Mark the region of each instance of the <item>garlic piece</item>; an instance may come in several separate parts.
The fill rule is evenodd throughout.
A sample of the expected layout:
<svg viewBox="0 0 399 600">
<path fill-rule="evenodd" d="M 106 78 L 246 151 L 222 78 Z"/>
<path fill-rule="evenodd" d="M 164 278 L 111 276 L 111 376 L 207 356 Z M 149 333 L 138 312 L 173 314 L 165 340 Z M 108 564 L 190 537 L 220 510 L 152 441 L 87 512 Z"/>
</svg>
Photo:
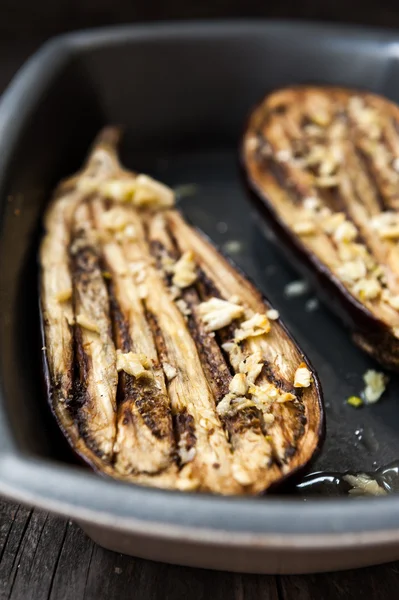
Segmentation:
<svg viewBox="0 0 399 600">
<path fill-rule="evenodd" d="M 240 363 L 243 361 L 243 355 L 241 350 L 239 346 L 234 342 L 227 342 L 222 344 L 222 348 L 229 356 L 229 360 L 231 365 L 235 371 L 239 370 Z"/>
<path fill-rule="evenodd" d="M 124 179 L 109 179 L 99 185 L 100 191 L 102 194 L 104 196 L 117 201 L 121 201 L 125 202 L 131 200 L 135 192 L 136 188 L 136 182 L 134 178 L 128 178 Z"/>
<path fill-rule="evenodd" d="M 341 280 L 346 283 L 353 283 L 356 281 L 365 277 L 367 273 L 366 265 L 362 259 L 357 259 L 352 261 L 349 261 L 341 265 L 336 269 L 336 273 Z"/>
<path fill-rule="evenodd" d="M 275 309 L 269 309 L 266 313 L 267 318 L 270 320 L 278 320 L 280 316 L 279 312 Z"/>
<path fill-rule="evenodd" d="M 163 362 L 162 365 L 164 372 L 166 377 L 169 382 L 177 376 L 177 372 L 176 368 L 171 365 L 171 364 L 167 362 Z"/>
<path fill-rule="evenodd" d="M 311 373 L 304 363 L 300 363 L 302 364 L 296 369 L 294 379 L 294 388 L 305 388 L 310 386 L 312 382 L 312 377 Z"/>
<path fill-rule="evenodd" d="M 194 259 L 193 252 L 189 251 L 184 253 L 181 257 L 173 266 L 173 273 L 174 273 L 172 281 L 174 285 L 182 289 L 191 285 L 194 283 L 197 277 L 196 269 L 196 265 Z"/>
<path fill-rule="evenodd" d="M 127 215 L 124 209 L 117 207 L 115 207 L 103 213 L 101 219 L 101 223 L 104 228 L 114 232 L 118 232 L 124 230 L 128 224 L 128 220 Z"/>
<path fill-rule="evenodd" d="M 131 352 L 123 353 L 118 348 L 117 352 L 117 356 L 116 367 L 118 372 L 122 370 L 128 374 L 138 379 L 144 377 L 149 379 L 153 379 L 153 374 L 151 371 L 147 370 L 150 364 L 147 358 L 144 354 L 138 354 Z"/>
<path fill-rule="evenodd" d="M 202 303 L 198 306 L 198 313 L 204 322 L 206 331 L 214 331 L 230 325 L 232 321 L 243 316 L 244 308 L 237 304 L 214 297 L 209 300 Z"/>
<path fill-rule="evenodd" d="M 233 394 L 237 396 L 243 396 L 246 394 L 248 387 L 246 380 L 246 375 L 242 373 L 237 373 L 232 379 L 229 386 L 229 391 Z"/>
<path fill-rule="evenodd" d="M 241 323 L 240 328 L 235 330 L 235 341 L 239 342 L 250 337 L 254 337 L 268 333 L 270 330 L 270 323 L 265 313 L 264 314 L 257 313 L 247 320 Z"/>
<path fill-rule="evenodd" d="M 355 226 L 349 221 L 344 221 L 338 226 L 333 235 L 335 241 L 340 242 L 350 242 L 354 240 L 357 236 L 357 230 Z"/>
<path fill-rule="evenodd" d="M 245 373 L 247 376 L 247 380 L 248 384 L 254 384 L 257 378 L 260 374 L 263 368 L 263 364 L 262 357 L 260 351 L 256 351 L 241 361 L 239 365 L 239 369 L 240 373 Z"/>
<path fill-rule="evenodd" d="M 353 292 L 362 300 L 372 300 L 376 298 L 380 295 L 381 291 L 381 287 L 377 279 L 368 279 L 364 278 L 357 281 L 353 287 Z"/>
<path fill-rule="evenodd" d="M 384 392 L 386 388 L 387 377 L 381 372 L 378 372 L 374 370 L 369 370 L 364 374 L 363 379 L 366 385 L 362 395 L 365 400 L 367 404 L 372 404 L 378 401 Z"/>
</svg>

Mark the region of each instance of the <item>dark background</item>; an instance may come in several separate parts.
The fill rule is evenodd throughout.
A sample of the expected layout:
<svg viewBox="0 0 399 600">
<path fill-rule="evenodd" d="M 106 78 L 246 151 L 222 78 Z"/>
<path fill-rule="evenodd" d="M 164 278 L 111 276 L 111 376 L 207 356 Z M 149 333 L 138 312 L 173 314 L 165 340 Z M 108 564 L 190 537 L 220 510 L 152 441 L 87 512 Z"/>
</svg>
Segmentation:
<svg viewBox="0 0 399 600">
<path fill-rule="evenodd" d="M 48 38 L 57 34 L 73 30 L 114 24 L 186 19 L 257 18 L 281 18 L 318 20 L 394 28 L 399 28 L 399 0 L 197 0 L 4 0 L 0 0 L 0 93 L 6 86 L 15 72 L 31 53 L 35 50 Z"/>
<path fill-rule="evenodd" d="M 244 600 L 360 600 L 391 600 L 398 598 L 399 580 L 399 563 L 343 573 L 302 576 L 256 576 L 203 571 L 153 563 L 113 553 L 95 545 L 75 524 L 48 514 L 0 500 L 0 600 L 97 600 L 103 599 L 136 600 L 224 600 L 228 598 Z M 399 28 L 399 0 L 208 0 L 57 0 L 0 0 L 0 94 L 19 67 L 38 46 L 51 36 L 76 29 L 124 23 L 203 18 L 294 18 Z"/>
<path fill-rule="evenodd" d="M 25 40 L 27 36 L 45 37 L 67 30 L 110 24 L 154 20 L 208 18 L 224 18 L 260 17 L 315 19 L 377 25 L 390 27 L 399 26 L 399 3 L 395 0 L 273 0 L 138 0 L 0 0 L 0 35 L 2 39 L 8 38 Z"/>
</svg>

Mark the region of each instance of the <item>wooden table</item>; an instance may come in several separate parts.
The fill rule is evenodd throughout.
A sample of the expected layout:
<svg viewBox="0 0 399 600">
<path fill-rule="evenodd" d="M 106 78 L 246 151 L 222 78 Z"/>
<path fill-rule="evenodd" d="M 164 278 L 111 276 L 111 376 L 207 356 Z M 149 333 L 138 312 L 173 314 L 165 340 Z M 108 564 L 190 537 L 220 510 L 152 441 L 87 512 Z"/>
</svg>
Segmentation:
<svg viewBox="0 0 399 600">
<path fill-rule="evenodd" d="M 93 543 L 76 524 L 41 511 L 5 502 L 0 502 L 0 600 L 242 600 L 390 600 L 398 597 L 399 585 L 399 562 L 362 570 L 304 576 L 264 576 L 236 574 L 172 566 L 134 558 L 106 550 Z"/>
<path fill-rule="evenodd" d="M 95 544 L 73 523 L 44 512 L 0 500 L 0 600 L 128 600 L 283 600 L 359 600 L 390 600 L 399 597 L 399 563 L 355 571 L 305 576 L 264 576 L 233 574 L 173 566 L 132 558 L 103 549 Z M 42 39 L 28 39 L 22 43 L 0 42 L 0 91 L 5 88 L 15 71 L 40 43 Z"/>
</svg>

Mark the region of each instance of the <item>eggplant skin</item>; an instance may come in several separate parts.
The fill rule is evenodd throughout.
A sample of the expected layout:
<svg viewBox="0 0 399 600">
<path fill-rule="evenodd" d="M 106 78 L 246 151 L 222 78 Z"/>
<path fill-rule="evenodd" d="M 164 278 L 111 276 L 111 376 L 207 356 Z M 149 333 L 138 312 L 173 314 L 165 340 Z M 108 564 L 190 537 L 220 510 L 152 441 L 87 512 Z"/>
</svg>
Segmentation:
<svg viewBox="0 0 399 600">
<path fill-rule="evenodd" d="M 111 128 L 101 132 L 82 171 L 59 185 L 45 214 L 45 231 L 40 250 L 40 313 L 43 342 L 43 364 L 48 400 L 59 426 L 75 453 L 100 474 L 135 484 L 171 489 L 234 495 L 264 494 L 305 470 L 321 448 L 325 431 L 322 391 L 317 375 L 266 299 L 244 275 L 216 249 L 206 237 L 189 225 L 173 205 L 173 191 L 149 177 L 122 169 L 116 153 L 117 133 Z"/>
<path fill-rule="evenodd" d="M 396 175 L 395 151 L 399 151 L 399 108 L 384 98 L 368 93 L 340 88 L 299 86 L 277 90 L 265 96 L 251 112 L 244 129 L 239 152 L 241 176 L 249 197 L 268 227 L 274 231 L 284 253 L 289 256 L 298 269 L 312 284 L 326 305 L 330 307 L 350 330 L 353 342 L 388 369 L 399 371 L 399 304 L 395 304 L 399 288 L 399 263 L 396 259 L 396 234 L 392 229 L 381 234 L 374 226 L 381 217 L 395 223 L 399 216 L 395 185 Z M 352 243 L 360 248 L 373 267 L 382 273 L 374 297 L 368 298 L 359 293 L 364 279 L 369 280 L 369 271 L 359 283 L 346 281 L 339 270 L 348 260 L 337 261 L 319 241 L 324 234 L 338 255 L 340 247 L 334 238 L 335 233 L 302 232 L 308 225 L 308 212 L 301 214 L 310 198 L 319 201 L 318 209 L 327 207 L 333 215 L 340 213 L 343 223 L 355 226 L 349 241 L 345 241 L 344 250 Z M 338 182 L 331 180 L 331 187 L 319 187 L 317 182 L 324 157 L 308 166 L 306 153 L 310 156 L 312 143 L 326 153 L 334 147 L 327 130 L 337 126 L 342 123 L 341 137 L 343 154 L 333 173 Z M 369 121 L 362 131 L 356 120 L 357 114 L 353 107 L 363 112 Z M 378 161 L 379 154 L 388 157 L 382 166 Z M 287 214 L 287 206 L 291 207 L 296 223 Z M 303 133 L 306 127 L 315 137 Z M 328 116 L 322 112 L 327 106 Z M 279 143 L 285 144 L 283 153 Z"/>
</svg>

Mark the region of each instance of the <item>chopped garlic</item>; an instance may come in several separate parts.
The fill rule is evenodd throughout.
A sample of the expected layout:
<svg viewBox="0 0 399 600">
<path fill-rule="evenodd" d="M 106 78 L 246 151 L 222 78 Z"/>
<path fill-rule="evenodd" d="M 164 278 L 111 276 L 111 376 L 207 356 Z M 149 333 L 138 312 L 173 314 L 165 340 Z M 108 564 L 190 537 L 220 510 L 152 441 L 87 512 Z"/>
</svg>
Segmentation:
<svg viewBox="0 0 399 600">
<path fill-rule="evenodd" d="M 247 152 L 251 153 L 257 150 L 259 146 L 259 139 L 256 135 L 251 135 L 246 138 L 245 143 L 245 148 Z"/>
<path fill-rule="evenodd" d="M 228 414 L 232 415 L 245 408 L 254 406 L 254 403 L 246 397 L 237 397 L 233 394 L 229 393 L 218 403 L 216 410 L 220 416 L 224 416 Z"/>
<path fill-rule="evenodd" d="M 292 228 L 295 233 L 301 236 L 302 235 L 306 236 L 307 235 L 311 235 L 315 233 L 316 229 L 315 225 L 316 224 L 311 221 L 300 221 L 298 222 L 293 224 Z"/>
<path fill-rule="evenodd" d="M 275 416 L 271 413 L 265 413 L 264 411 L 263 415 L 263 419 L 265 424 L 270 425 L 275 421 Z M 270 440 L 269 441 L 270 443 Z"/>
<path fill-rule="evenodd" d="M 373 228 L 378 234 L 381 239 L 399 239 L 399 213 L 392 211 L 386 211 L 377 215 L 372 218 L 371 223 Z"/>
<path fill-rule="evenodd" d="M 266 385 L 260 386 L 251 385 L 249 389 L 252 399 L 256 404 L 265 405 L 269 405 L 274 402 L 278 399 L 279 393 L 278 389 L 272 384 L 264 384 Z"/>
<path fill-rule="evenodd" d="M 378 297 L 381 292 L 381 287 L 377 279 L 367 279 L 365 278 L 358 281 L 353 287 L 353 291 L 362 301 L 368 300 L 372 300 Z"/>
<path fill-rule="evenodd" d="M 343 476 L 343 478 L 346 482 L 350 484 L 352 489 L 349 490 L 349 494 L 355 496 L 379 496 L 387 494 L 386 490 L 379 485 L 377 481 L 364 474 L 352 475 L 348 474 Z"/>
<path fill-rule="evenodd" d="M 297 280 L 289 283 L 285 286 L 284 290 L 284 294 L 288 297 L 296 297 L 305 294 L 309 291 L 309 286 L 307 282 L 302 280 Z"/>
<path fill-rule="evenodd" d="M 251 385 L 249 388 L 249 392 L 252 400 L 255 404 L 263 413 L 269 409 L 270 405 L 275 402 L 279 403 L 283 403 L 295 400 L 295 395 L 287 392 L 281 392 L 277 387 L 270 383 L 268 383 L 261 386 Z"/>
<path fill-rule="evenodd" d="M 254 337 L 268 333 L 270 330 L 270 322 L 265 314 L 256 313 L 249 319 L 241 323 L 240 328 L 235 330 L 235 341 L 239 342 L 250 337 Z"/>
<path fill-rule="evenodd" d="M 102 225 L 104 228 L 114 232 L 121 231 L 128 225 L 128 218 L 126 213 L 124 209 L 118 207 L 114 207 L 107 211 L 102 214 L 101 221 Z"/>
<path fill-rule="evenodd" d="M 136 183 L 134 178 L 128 178 L 124 179 L 110 179 L 100 184 L 100 190 L 102 194 L 106 197 L 110 198 L 117 201 L 129 201 L 133 196 L 135 192 L 136 188 Z"/>
<path fill-rule="evenodd" d="M 341 225 L 346 221 L 345 214 L 341 212 L 333 213 L 331 215 L 331 211 L 324 214 L 326 215 L 323 219 L 322 226 L 324 231 L 329 234 L 333 234 L 338 228 Z"/>
<path fill-rule="evenodd" d="M 137 176 L 135 181 L 136 185 L 136 190 L 133 199 L 133 204 L 138 207 L 168 208 L 174 205 L 175 201 L 175 196 L 173 190 L 167 186 L 146 175 L 141 174 Z"/>
<path fill-rule="evenodd" d="M 143 377 L 153 379 L 153 375 L 151 371 L 147 370 L 150 364 L 147 358 L 144 354 L 138 354 L 131 352 L 123 353 L 118 348 L 117 353 L 117 361 L 116 366 L 118 372 L 122 370 L 128 374 L 138 379 Z"/>
<path fill-rule="evenodd" d="M 335 241 L 340 242 L 350 242 L 354 240 L 357 236 L 357 230 L 355 226 L 349 221 L 343 221 L 337 228 L 334 232 L 333 236 Z"/>
<path fill-rule="evenodd" d="M 269 309 L 266 313 L 267 318 L 270 320 L 278 320 L 280 316 L 279 312 L 275 309 Z"/>
<path fill-rule="evenodd" d="M 254 482 L 254 478 L 252 472 L 247 469 L 245 464 L 240 464 L 236 462 L 233 462 L 231 470 L 232 470 L 232 475 L 235 481 L 239 484 L 243 486 L 247 486 Z"/>
<path fill-rule="evenodd" d="M 196 455 L 196 450 L 195 446 L 194 446 L 187 450 L 185 446 L 185 440 L 180 440 L 179 443 L 179 447 L 178 452 L 180 459 L 181 463 L 184 464 L 191 462 L 195 457 Z"/>
<path fill-rule="evenodd" d="M 279 403 L 284 403 L 289 402 L 295 400 L 296 396 L 295 395 L 288 392 L 287 392 L 280 394 L 276 401 Z"/>
<path fill-rule="evenodd" d="M 341 265 L 336 268 L 336 273 L 341 280 L 346 283 L 353 283 L 358 280 L 365 278 L 367 273 L 367 269 L 365 263 L 362 259 L 358 259 L 351 261 L 349 261 Z"/>
<path fill-rule="evenodd" d="M 189 286 L 193 284 L 197 277 L 196 268 L 196 264 L 194 260 L 193 252 L 189 251 L 184 253 L 181 257 L 173 266 L 173 284 L 182 289 Z"/>
<path fill-rule="evenodd" d="M 234 394 L 229 393 L 223 397 L 217 405 L 216 411 L 220 416 L 224 416 L 225 415 L 229 412 L 230 408 L 231 400 L 235 397 Z"/>
<path fill-rule="evenodd" d="M 319 220 L 322 220 L 329 219 L 333 214 L 331 210 L 331 209 L 326 206 L 323 206 L 318 212 L 317 216 Z"/>
<path fill-rule="evenodd" d="M 231 365 L 235 371 L 239 370 L 240 363 L 243 361 L 243 356 L 242 352 L 240 348 L 237 343 L 231 342 L 227 342 L 222 344 L 222 348 L 229 356 L 229 360 Z"/>
<path fill-rule="evenodd" d="M 388 290 L 384 290 L 382 294 L 382 300 L 386 302 L 393 308 L 396 310 L 399 310 L 399 295 L 391 295 L 389 291 Z"/>
<path fill-rule="evenodd" d="M 169 292 L 172 299 L 173 300 L 177 300 L 181 295 L 181 289 L 176 286 L 173 285 L 169 287 Z"/>
<path fill-rule="evenodd" d="M 184 299 L 179 299 L 175 301 L 176 305 L 179 309 L 181 313 L 185 316 L 187 316 L 191 315 L 191 311 L 187 303 Z"/>
<path fill-rule="evenodd" d="M 163 362 L 162 365 L 165 375 L 168 381 L 170 381 L 176 377 L 177 373 L 177 372 L 176 368 L 169 364 L 168 362 Z"/>
<path fill-rule="evenodd" d="M 294 379 L 294 388 L 302 388 L 309 387 L 313 381 L 311 373 L 304 363 L 300 363 L 302 364 L 296 369 Z"/>
<path fill-rule="evenodd" d="M 232 379 L 229 386 L 229 391 L 233 394 L 237 396 L 243 396 L 246 394 L 248 387 L 246 380 L 246 375 L 243 373 L 237 373 Z"/>
<path fill-rule="evenodd" d="M 287 162 L 291 160 L 292 156 L 291 151 L 288 149 L 282 149 L 278 151 L 277 151 L 275 155 L 276 159 L 281 162 Z"/>
<path fill-rule="evenodd" d="M 99 333 L 99 328 L 97 324 L 92 321 L 86 316 L 82 314 L 78 314 L 76 318 L 76 323 L 85 329 L 95 333 Z"/>
<path fill-rule="evenodd" d="M 70 288 L 59 291 L 54 297 L 56 301 L 61 303 L 70 300 L 72 296 L 72 290 L 73 289 Z"/>
<path fill-rule="evenodd" d="M 136 275 L 140 273 L 145 270 L 146 264 L 147 263 L 143 261 L 139 261 L 137 262 L 133 262 L 129 264 L 129 270 L 132 274 Z"/>
<path fill-rule="evenodd" d="M 245 373 L 247 376 L 247 382 L 250 384 L 254 384 L 257 378 L 260 374 L 262 370 L 263 366 L 262 357 L 260 351 L 256 351 L 250 355 L 240 362 L 239 367 L 240 373 Z"/>
<path fill-rule="evenodd" d="M 378 232 L 381 239 L 392 240 L 397 240 L 399 237 L 399 224 L 397 225 L 393 225 L 385 228 L 381 228 Z"/>
<path fill-rule="evenodd" d="M 364 374 L 363 379 L 366 385 L 362 395 L 365 400 L 367 404 L 372 404 L 378 401 L 384 392 L 386 388 L 387 377 L 383 373 L 373 370 L 369 370 Z"/>
<path fill-rule="evenodd" d="M 232 321 L 243 316 L 244 310 L 243 306 L 214 297 L 209 300 L 202 303 L 198 306 L 198 312 L 204 323 L 206 331 L 214 331 L 230 325 Z"/>
<path fill-rule="evenodd" d="M 344 263 L 345 263 L 354 259 L 358 257 L 358 255 L 354 252 L 353 247 L 356 244 L 346 243 L 342 243 L 338 245 L 338 255 L 340 260 Z"/>
<path fill-rule="evenodd" d="M 161 257 L 161 264 L 163 269 L 167 274 L 171 274 L 174 272 L 174 268 L 175 262 L 169 255 L 165 255 Z"/>
<path fill-rule="evenodd" d="M 133 224 L 130 224 L 126 226 L 124 230 L 124 235 L 125 239 L 129 240 L 133 240 L 137 238 L 137 233 L 135 228 Z"/>
<path fill-rule="evenodd" d="M 320 207 L 320 201 L 317 197 L 313 196 L 308 196 L 310 197 L 306 197 L 303 201 L 303 207 L 307 210 L 313 213 L 317 211 Z"/>
</svg>

